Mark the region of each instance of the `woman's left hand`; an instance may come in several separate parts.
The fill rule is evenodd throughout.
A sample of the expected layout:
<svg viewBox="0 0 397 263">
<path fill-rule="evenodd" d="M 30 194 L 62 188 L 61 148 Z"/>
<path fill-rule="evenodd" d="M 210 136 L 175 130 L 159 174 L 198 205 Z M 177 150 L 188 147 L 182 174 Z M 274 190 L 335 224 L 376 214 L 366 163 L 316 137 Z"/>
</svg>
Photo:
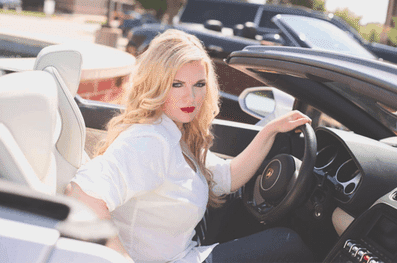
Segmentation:
<svg viewBox="0 0 397 263">
<path fill-rule="evenodd" d="M 270 150 L 272 146 L 277 133 L 287 132 L 295 129 L 307 123 L 311 123 L 311 119 L 309 117 L 298 111 L 292 111 L 287 114 L 268 123 L 255 137 L 245 150 L 232 160 L 231 165 L 231 179 L 232 183 L 231 187 L 231 191 L 234 191 L 238 189 L 249 181 L 258 169 Z"/>
<path fill-rule="evenodd" d="M 277 133 L 281 132 L 281 133 L 290 131 L 295 129 L 300 126 L 301 126 L 307 123 L 311 123 L 311 119 L 307 116 L 299 111 L 295 110 L 294 110 L 270 122 L 267 126 L 269 126 Z"/>
</svg>

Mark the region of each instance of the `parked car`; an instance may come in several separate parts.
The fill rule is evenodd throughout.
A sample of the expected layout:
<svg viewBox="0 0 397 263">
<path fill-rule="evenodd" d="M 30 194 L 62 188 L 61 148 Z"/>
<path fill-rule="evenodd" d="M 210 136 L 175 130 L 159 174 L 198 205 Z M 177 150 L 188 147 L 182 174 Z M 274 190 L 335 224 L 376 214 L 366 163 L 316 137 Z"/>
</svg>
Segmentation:
<svg viewBox="0 0 397 263">
<path fill-rule="evenodd" d="M 224 0 L 189 0 L 179 14 L 175 19 L 174 26 L 180 26 L 186 28 L 186 30 L 197 28 L 197 24 L 204 25 L 208 28 L 217 31 L 222 31 L 226 36 L 237 35 L 249 38 L 253 38 L 257 37 L 267 39 L 274 40 L 272 35 L 280 33 L 279 27 L 272 23 L 271 19 L 278 14 L 286 14 L 303 16 L 317 18 L 331 23 L 347 33 L 369 51 L 386 61 L 397 63 L 397 49 L 383 44 L 369 42 L 362 38 L 359 33 L 342 19 L 330 13 L 325 13 L 316 11 L 302 7 L 293 7 L 282 5 L 259 4 Z M 148 44 L 153 36 L 148 31 L 147 35 L 140 35 L 139 41 L 144 41 L 143 47 L 137 42 L 138 47 L 142 49 Z M 227 45 L 218 46 L 228 52 Z M 252 34 L 254 30 L 258 34 Z M 156 25 L 161 27 L 160 24 Z"/>
<path fill-rule="evenodd" d="M 292 96 L 295 100 L 294 107 L 313 118 L 312 124 L 302 127 L 303 135 L 293 132 L 278 134 L 271 150 L 254 178 L 238 191 L 228 197 L 227 203 L 220 209 L 209 210 L 202 224 L 201 243 L 225 242 L 276 226 L 289 227 L 297 232 L 315 255 L 315 262 L 397 262 L 397 125 L 397 67 L 391 64 L 339 53 L 304 48 L 251 46 L 232 53 L 226 60 L 227 65 Z M 5 227 L 0 229 L 2 252 L 12 259 L 37 259 L 36 262 L 78 262 L 94 256 L 104 262 L 122 262 L 102 245 L 115 231 L 105 222 L 100 226 L 93 215 L 81 205 L 62 195 L 55 196 L 38 192 L 43 190 L 42 184 L 52 188 L 54 179 L 50 181 L 34 178 L 36 169 L 47 165 L 43 160 L 56 161 L 65 158 L 75 159 L 85 137 L 97 139 L 106 135 L 105 123 L 121 109 L 119 105 L 83 100 L 76 95 L 74 105 L 72 89 L 78 84 L 78 66 L 69 64 L 78 57 L 75 52 L 67 53 L 61 49 L 63 56 L 59 56 L 57 47 L 43 50 L 52 57 L 43 57 L 35 64 L 35 71 L 13 73 L 0 77 L 0 88 L 1 111 L 8 114 L 0 114 L 0 175 L 0 220 Z M 217 119 L 213 122 L 215 139 L 211 150 L 224 158 L 231 158 L 241 152 L 262 127 Z M 255 111 L 265 117 L 272 112 L 272 98 L 268 92 L 258 89 L 247 92 L 241 97 L 249 110 Z M 70 168 L 63 166 L 55 174 L 57 184 L 64 183 Z M 73 144 L 73 155 L 64 150 Z M 40 169 L 36 171 L 52 173 L 54 169 Z M 94 143 L 91 139 L 85 149 L 91 148 Z M 75 121 L 76 125 L 64 125 L 70 121 Z"/>
<path fill-rule="evenodd" d="M 132 28 L 143 25 L 144 24 L 156 23 L 160 23 L 160 22 L 153 14 L 149 13 L 140 14 L 140 13 L 133 11 L 125 13 L 125 14 L 132 18 L 124 19 L 122 24 L 118 28 L 122 29 L 122 33 L 123 37 L 127 37 L 128 33 Z"/>
<path fill-rule="evenodd" d="M 5 9 L 12 9 L 19 10 L 19 12 L 22 8 L 22 1 L 20 0 L 0 0 L 0 8 Z"/>
</svg>

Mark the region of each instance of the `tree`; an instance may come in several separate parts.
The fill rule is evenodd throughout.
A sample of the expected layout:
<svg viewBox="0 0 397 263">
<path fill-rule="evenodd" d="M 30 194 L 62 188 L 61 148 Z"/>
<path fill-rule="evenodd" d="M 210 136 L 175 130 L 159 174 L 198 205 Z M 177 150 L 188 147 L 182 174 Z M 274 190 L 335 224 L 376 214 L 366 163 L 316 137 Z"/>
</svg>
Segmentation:
<svg viewBox="0 0 397 263">
<path fill-rule="evenodd" d="M 388 38 L 388 39 L 391 43 L 392 45 L 397 46 L 397 31 L 396 27 L 392 27 L 394 28 L 390 28 L 387 34 Z M 397 17 L 394 17 L 392 18 L 393 20 L 395 26 L 397 23 Z"/>
<path fill-rule="evenodd" d="M 166 11 L 167 7 L 167 1 L 165 0 L 149 0 L 151 1 L 143 0 L 136 0 L 141 6 L 141 7 L 147 11 L 152 11 L 155 13 L 155 17 L 159 20 L 161 20 Z"/>
<path fill-rule="evenodd" d="M 270 4 L 276 4 L 289 5 L 300 6 L 312 9 L 318 11 L 325 11 L 325 5 L 324 0 L 268 0 L 267 3 Z"/>
<path fill-rule="evenodd" d="M 342 10 L 336 10 L 334 14 L 335 15 L 343 19 L 344 20 L 358 32 L 360 32 L 360 21 L 362 17 L 360 16 L 358 16 L 351 12 L 346 8 Z"/>
</svg>

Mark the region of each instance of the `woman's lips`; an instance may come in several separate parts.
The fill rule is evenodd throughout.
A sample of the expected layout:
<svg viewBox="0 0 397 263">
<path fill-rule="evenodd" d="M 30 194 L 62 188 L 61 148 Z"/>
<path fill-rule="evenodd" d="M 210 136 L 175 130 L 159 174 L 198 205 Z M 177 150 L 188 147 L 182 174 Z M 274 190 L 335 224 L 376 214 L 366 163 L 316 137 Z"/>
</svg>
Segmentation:
<svg viewBox="0 0 397 263">
<path fill-rule="evenodd" d="M 180 109 L 183 110 L 181 111 L 188 113 L 192 113 L 195 109 L 195 107 L 184 107 Z"/>
</svg>

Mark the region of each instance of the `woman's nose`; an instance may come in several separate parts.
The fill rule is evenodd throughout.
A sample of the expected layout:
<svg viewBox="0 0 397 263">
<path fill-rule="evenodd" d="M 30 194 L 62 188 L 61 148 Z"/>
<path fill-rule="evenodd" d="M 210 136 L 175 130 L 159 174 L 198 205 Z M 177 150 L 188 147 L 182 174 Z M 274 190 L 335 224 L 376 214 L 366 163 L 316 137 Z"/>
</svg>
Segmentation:
<svg viewBox="0 0 397 263">
<path fill-rule="evenodd" d="M 187 87 L 186 89 L 185 96 L 190 99 L 194 99 L 195 97 L 195 92 L 194 87 Z"/>
</svg>

